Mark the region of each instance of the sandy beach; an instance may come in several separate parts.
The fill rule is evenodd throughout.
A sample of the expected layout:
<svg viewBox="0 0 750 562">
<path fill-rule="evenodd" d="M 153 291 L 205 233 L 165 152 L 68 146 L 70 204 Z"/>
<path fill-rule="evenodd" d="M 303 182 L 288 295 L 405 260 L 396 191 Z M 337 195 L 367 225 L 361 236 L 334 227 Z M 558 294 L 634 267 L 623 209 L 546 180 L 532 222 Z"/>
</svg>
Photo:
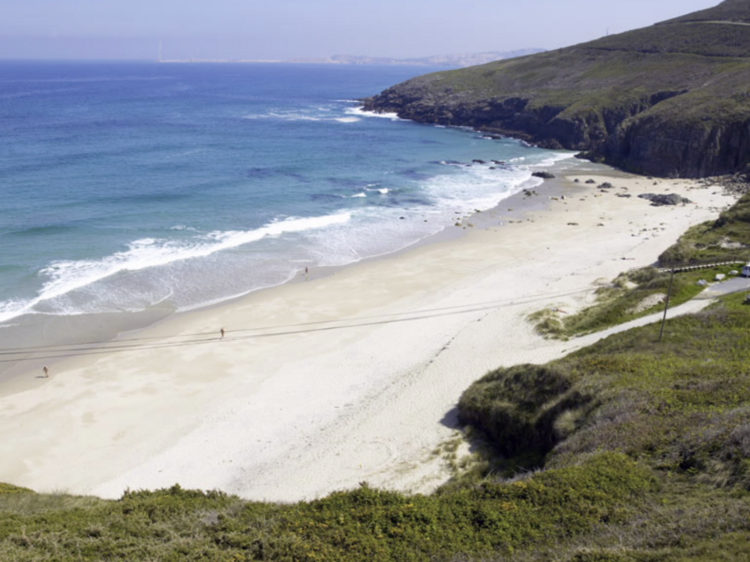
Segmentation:
<svg viewBox="0 0 750 562">
<path fill-rule="evenodd" d="M 572 159 L 552 170 L 559 176 L 534 189 L 536 195 L 519 194 L 453 228 L 464 234 L 325 273 L 314 271 L 287 284 L 206 309 L 173 315 L 145 329 L 124 333 L 110 343 L 87 347 L 71 357 L 48 362 L 50 377 L 42 379 L 39 359 L 15 367 L 14 376 L 0 385 L 0 439 L 5 447 L 0 463 L 0 480 L 42 491 L 63 491 L 117 498 L 127 489 L 152 489 L 179 484 L 185 488 L 218 489 L 253 500 L 292 501 L 314 498 L 367 481 L 374 486 L 426 494 L 451 477 L 448 465 L 435 449 L 456 436 L 455 406 L 463 390 L 491 369 L 521 363 L 544 363 L 596 340 L 596 335 L 565 342 L 543 340 L 525 318 L 546 306 L 573 311 L 592 302 L 594 289 L 627 269 L 649 265 L 691 225 L 714 218 L 735 199 L 691 180 L 647 179 Z M 653 207 L 638 193 L 678 193 L 694 203 L 669 207 Z M 597 189 L 605 181 L 615 187 Z"/>
</svg>

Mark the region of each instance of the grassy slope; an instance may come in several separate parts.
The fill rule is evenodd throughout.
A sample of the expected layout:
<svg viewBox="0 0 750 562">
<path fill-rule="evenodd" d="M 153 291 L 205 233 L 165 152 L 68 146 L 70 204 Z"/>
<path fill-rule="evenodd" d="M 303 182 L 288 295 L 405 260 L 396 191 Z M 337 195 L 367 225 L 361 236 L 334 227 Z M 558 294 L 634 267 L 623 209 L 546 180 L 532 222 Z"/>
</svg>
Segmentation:
<svg viewBox="0 0 750 562">
<path fill-rule="evenodd" d="M 662 92 L 682 92 L 679 105 L 689 102 L 698 106 L 712 97 L 724 97 L 729 110 L 728 117 L 747 112 L 748 102 L 743 95 L 749 91 L 747 78 L 750 72 L 750 33 L 746 27 L 709 24 L 674 24 L 653 27 L 603 38 L 594 42 L 522 58 L 495 62 L 480 66 L 431 74 L 410 80 L 412 90 L 430 89 L 433 98 L 447 104 L 480 103 L 484 101 L 515 96 L 531 100 L 531 107 L 558 107 L 569 115 L 606 109 L 613 110 L 643 101 Z M 727 115 L 725 106 L 716 115 Z"/>
<path fill-rule="evenodd" d="M 681 22 L 706 21 L 729 21 L 750 23 L 750 14 L 748 11 L 747 4 L 742 0 L 726 0 L 716 7 L 696 12 L 677 18 L 664 23 Z"/>
<path fill-rule="evenodd" d="M 205 493 L 174 488 L 151 493 L 128 493 L 119 502 L 62 496 L 44 496 L 22 491 L 0 494 L 0 559 L 19 562 L 54 559 L 61 561 L 100 560 L 203 560 L 220 561 L 243 560 L 412 560 L 449 559 L 460 554 L 488 555 L 495 553 L 507 554 L 534 544 L 559 540 L 595 529 L 602 520 L 623 521 L 634 515 L 633 509 L 656 484 L 648 471 L 622 455 L 613 454 L 593 459 L 585 464 L 546 472 L 526 481 L 508 484 L 491 481 L 428 497 L 373 490 L 365 486 L 353 492 L 338 493 L 317 501 L 286 506 L 249 503 L 217 493 Z"/>
<path fill-rule="evenodd" d="M 663 487 L 651 497 L 651 503 L 640 523 L 644 536 L 638 537 L 616 525 L 628 545 L 622 554 L 626 560 L 711 560 L 722 542 L 739 561 L 749 552 L 743 549 L 750 537 L 750 307 L 743 304 L 744 295 L 737 295 L 702 313 L 669 321 L 663 342 L 657 343 L 658 325 L 616 335 L 544 367 L 524 365 L 495 371 L 471 387 L 460 400 L 461 419 L 480 429 L 496 453 L 495 468 L 498 472 L 566 466 L 611 450 L 623 453 L 642 466 L 648 466 Z M 732 514 L 724 530 L 704 528 L 720 513 Z M 685 524 L 685 529 L 667 538 L 654 530 L 663 523 L 674 530 Z M 673 506 L 673 513 L 664 517 L 648 511 L 660 503 Z M 674 505 L 696 501 L 694 508 Z M 597 534 L 586 545 L 600 541 Z"/>
<path fill-rule="evenodd" d="M 537 331 L 544 335 L 559 338 L 568 338 L 597 331 L 663 310 L 663 302 L 657 302 L 647 308 L 638 306 L 653 295 L 665 296 L 670 289 L 670 306 L 677 306 L 696 296 L 704 288 L 697 283 L 701 280 L 712 281 L 718 273 L 730 278 L 733 270 L 738 271 L 744 263 L 750 262 L 750 194 L 745 194 L 728 210 L 722 213 L 718 219 L 694 226 L 684 233 L 679 241 L 659 256 L 659 264 L 663 270 L 652 267 L 629 271 L 621 275 L 611 284 L 598 289 L 596 304 L 574 315 L 566 315 L 555 309 L 543 309 L 532 314 L 529 319 L 537 324 Z M 666 268 L 721 263 L 728 264 L 680 272 L 672 279 Z"/>
<path fill-rule="evenodd" d="M 700 224 L 692 228 L 682 236 L 679 242 L 668 249 L 659 258 L 660 263 L 667 265 L 674 263 L 696 263 L 734 259 L 741 259 L 750 262 L 750 194 L 744 196 L 730 209 L 722 213 L 717 221 Z"/>
</svg>

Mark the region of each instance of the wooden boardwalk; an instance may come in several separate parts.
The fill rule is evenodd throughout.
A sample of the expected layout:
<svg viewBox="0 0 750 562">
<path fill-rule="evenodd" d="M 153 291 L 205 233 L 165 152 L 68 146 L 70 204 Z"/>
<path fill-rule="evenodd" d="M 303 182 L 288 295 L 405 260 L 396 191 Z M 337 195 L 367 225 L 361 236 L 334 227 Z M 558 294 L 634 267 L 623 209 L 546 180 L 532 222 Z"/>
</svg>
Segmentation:
<svg viewBox="0 0 750 562">
<path fill-rule="evenodd" d="M 734 260 L 732 261 L 718 262 L 674 267 L 658 268 L 660 272 L 667 273 L 673 272 L 675 273 L 705 269 L 721 266 L 725 266 L 741 264 L 743 265 L 749 262 L 746 260 Z"/>
</svg>

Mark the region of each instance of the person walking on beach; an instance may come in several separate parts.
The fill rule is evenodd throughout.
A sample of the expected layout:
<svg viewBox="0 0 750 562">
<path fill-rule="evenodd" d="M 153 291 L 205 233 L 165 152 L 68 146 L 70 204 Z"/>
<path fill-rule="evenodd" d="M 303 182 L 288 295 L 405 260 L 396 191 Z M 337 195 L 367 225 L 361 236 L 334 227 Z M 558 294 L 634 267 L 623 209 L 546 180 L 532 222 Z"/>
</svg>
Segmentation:
<svg viewBox="0 0 750 562">
<path fill-rule="evenodd" d="M 225 333 L 225 329 L 222 327 L 220 330 L 220 339 L 224 339 Z"/>
<path fill-rule="evenodd" d="M 49 377 L 48 372 L 49 374 L 49 370 L 47 366 L 45 365 L 43 368 L 43 370 L 45 378 L 47 378 Z"/>
</svg>

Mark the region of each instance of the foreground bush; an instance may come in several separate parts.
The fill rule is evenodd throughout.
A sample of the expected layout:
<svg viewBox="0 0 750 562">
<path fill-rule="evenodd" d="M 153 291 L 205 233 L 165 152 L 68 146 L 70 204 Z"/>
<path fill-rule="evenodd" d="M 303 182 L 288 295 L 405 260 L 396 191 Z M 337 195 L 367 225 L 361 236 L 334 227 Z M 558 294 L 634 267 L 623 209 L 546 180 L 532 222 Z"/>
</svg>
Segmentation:
<svg viewBox="0 0 750 562">
<path fill-rule="evenodd" d="M 588 532 L 605 521 L 622 521 L 630 512 L 628 506 L 638 505 L 656 485 L 648 470 L 620 454 L 600 454 L 579 465 L 537 474 L 530 478 L 509 483 L 490 481 L 431 496 L 412 496 L 372 489 L 365 485 L 354 491 L 337 493 L 317 501 L 285 506 L 245 502 L 216 492 L 185 491 L 178 487 L 154 492 L 127 493 L 119 502 L 69 497 L 74 504 L 60 507 L 33 493 L 0 495 L 0 560 L 24 561 L 53 559 L 62 561 L 97 560 L 415 560 L 448 559 L 459 554 L 510 554 L 519 549 Z M 35 497 L 41 501 L 21 509 L 21 495 Z"/>
</svg>

